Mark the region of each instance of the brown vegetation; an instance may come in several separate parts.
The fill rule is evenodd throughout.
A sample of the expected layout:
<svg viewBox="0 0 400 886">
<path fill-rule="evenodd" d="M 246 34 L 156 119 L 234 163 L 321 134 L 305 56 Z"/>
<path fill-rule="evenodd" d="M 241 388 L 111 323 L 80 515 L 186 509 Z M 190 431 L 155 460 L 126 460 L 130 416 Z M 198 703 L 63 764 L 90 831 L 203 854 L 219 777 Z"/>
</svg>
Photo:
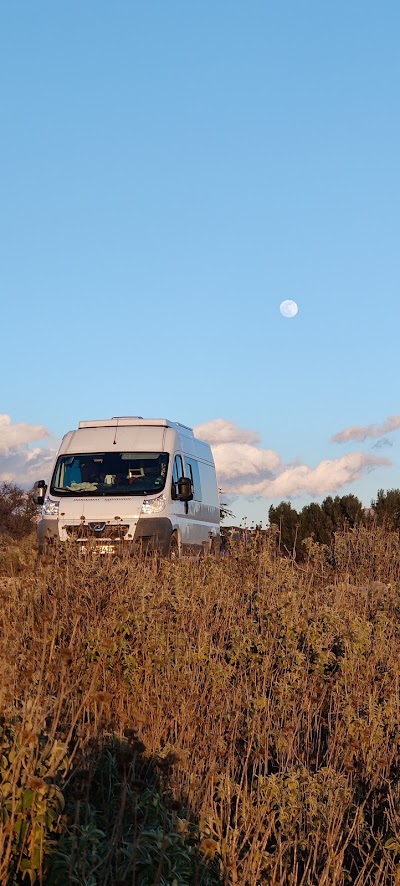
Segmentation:
<svg viewBox="0 0 400 886">
<path fill-rule="evenodd" d="M 1 639 L 0 662 L 1 762 L 0 883 L 19 883 L 25 869 L 32 883 L 192 886 L 199 884 L 317 886 L 380 886 L 396 882 L 400 851 L 400 544 L 398 535 L 372 525 L 336 534 L 334 562 L 323 547 L 310 540 L 307 560 L 300 564 L 280 556 L 273 537 L 264 533 L 239 542 L 221 559 L 167 561 L 73 556 L 68 546 L 46 565 L 38 561 L 30 538 L 18 544 L 5 541 L 0 552 Z"/>
</svg>

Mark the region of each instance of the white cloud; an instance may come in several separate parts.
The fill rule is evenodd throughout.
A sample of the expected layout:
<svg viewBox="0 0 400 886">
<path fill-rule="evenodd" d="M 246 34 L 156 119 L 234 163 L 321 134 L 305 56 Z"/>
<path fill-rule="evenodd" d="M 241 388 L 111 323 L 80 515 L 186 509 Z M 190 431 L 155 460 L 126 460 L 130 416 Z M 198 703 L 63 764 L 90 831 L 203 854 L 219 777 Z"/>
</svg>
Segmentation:
<svg viewBox="0 0 400 886">
<path fill-rule="evenodd" d="M 355 440 L 362 442 L 369 438 L 379 438 L 385 434 L 394 432 L 400 428 L 400 416 L 389 416 L 385 421 L 380 424 L 372 424 L 365 426 L 352 426 L 341 431 L 332 436 L 331 441 L 339 443 Z"/>
<path fill-rule="evenodd" d="M 238 427 L 234 422 L 220 418 L 198 425 L 195 429 L 196 436 L 206 441 L 211 445 L 227 443 L 236 443 L 258 444 L 260 441 L 260 435 L 256 432 Z"/>
<path fill-rule="evenodd" d="M 259 446 L 260 437 L 256 432 L 241 428 L 230 421 L 220 418 L 198 426 L 194 429 L 196 436 L 208 442 L 212 447 L 219 482 L 223 483 L 225 487 L 235 485 L 234 478 L 236 478 L 236 483 L 244 482 L 253 478 L 253 482 L 262 477 L 273 477 L 275 472 L 281 467 L 281 458 L 274 450 L 264 449 Z"/>
<path fill-rule="evenodd" d="M 40 447 L 30 448 L 29 444 L 42 440 L 50 436 L 49 431 L 43 426 L 24 423 L 12 423 L 11 417 L 0 413 L 0 482 L 11 482 L 29 488 L 35 480 L 46 477 L 55 454 L 55 450 L 51 448 Z"/>
<path fill-rule="evenodd" d="M 7 456 L 18 448 L 27 444 L 41 440 L 50 435 L 45 427 L 38 425 L 32 425 L 24 423 L 13 424 L 10 416 L 6 414 L 0 414 L 0 456 Z"/>
<path fill-rule="evenodd" d="M 342 487 L 354 482 L 378 466 L 391 464 L 390 460 L 383 457 L 355 452 L 336 459 L 323 460 L 315 468 L 304 464 L 284 465 L 278 453 L 272 450 L 262 448 L 257 444 L 260 436 L 235 426 L 233 422 L 218 419 L 195 428 L 195 434 L 210 443 L 214 457 L 219 481 L 228 496 L 241 495 L 248 497 L 255 496 L 270 499 L 294 497 L 306 494 L 317 496 L 335 493 Z M 252 439 L 253 443 L 241 441 Z"/>
<path fill-rule="evenodd" d="M 262 449 L 250 444 L 232 442 L 232 443 L 217 444 L 212 446 L 213 453 L 218 475 L 222 478 L 242 477 L 247 475 L 252 476 L 259 476 L 261 472 L 271 475 L 281 467 L 281 460 L 278 454 L 272 450 Z"/>
<path fill-rule="evenodd" d="M 273 499 L 280 497 L 294 497 L 304 494 L 319 496 L 337 492 L 340 488 L 354 482 L 366 473 L 378 466 L 391 464 L 390 459 L 359 453 L 352 453 L 337 459 L 323 460 L 314 468 L 304 465 L 289 466 L 272 480 L 265 479 L 253 484 L 243 483 L 234 490 L 245 496 L 256 495 Z"/>
</svg>

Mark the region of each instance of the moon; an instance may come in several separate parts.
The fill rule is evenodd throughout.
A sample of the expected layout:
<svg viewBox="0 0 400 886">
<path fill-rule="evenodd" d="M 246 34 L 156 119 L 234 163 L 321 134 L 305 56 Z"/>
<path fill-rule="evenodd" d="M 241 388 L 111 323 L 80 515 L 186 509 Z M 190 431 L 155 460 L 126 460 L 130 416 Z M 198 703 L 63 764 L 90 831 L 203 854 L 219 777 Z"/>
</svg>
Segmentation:
<svg viewBox="0 0 400 886">
<path fill-rule="evenodd" d="M 292 300 L 283 300 L 280 305 L 280 312 L 283 317 L 288 318 L 293 318 L 298 312 L 298 306 L 296 302 Z"/>
</svg>

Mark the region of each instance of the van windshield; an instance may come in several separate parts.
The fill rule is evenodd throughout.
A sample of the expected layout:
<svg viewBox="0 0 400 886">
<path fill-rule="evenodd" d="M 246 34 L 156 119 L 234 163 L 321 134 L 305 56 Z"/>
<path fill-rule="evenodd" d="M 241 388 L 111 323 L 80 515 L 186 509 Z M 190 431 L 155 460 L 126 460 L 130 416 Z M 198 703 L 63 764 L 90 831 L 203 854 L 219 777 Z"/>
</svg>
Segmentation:
<svg viewBox="0 0 400 886">
<path fill-rule="evenodd" d="M 168 454 L 161 452 L 107 452 L 105 453 L 89 453 L 60 456 L 57 461 L 52 480 L 50 490 L 54 495 L 71 496 L 88 496 L 143 495 L 161 492 L 164 489 L 168 466 Z"/>
</svg>

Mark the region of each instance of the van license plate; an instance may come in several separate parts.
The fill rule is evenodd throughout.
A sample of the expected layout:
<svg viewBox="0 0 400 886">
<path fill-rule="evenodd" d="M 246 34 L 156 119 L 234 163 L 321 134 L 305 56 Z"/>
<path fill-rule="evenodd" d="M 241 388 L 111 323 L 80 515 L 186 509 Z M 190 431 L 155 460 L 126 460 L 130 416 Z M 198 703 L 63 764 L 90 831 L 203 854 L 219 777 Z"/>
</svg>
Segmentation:
<svg viewBox="0 0 400 886">
<path fill-rule="evenodd" d="M 100 546 L 100 553 L 103 554 L 111 554 L 115 552 L 115 545 L 110 545 L 104 544 Z"/>
</svg>

